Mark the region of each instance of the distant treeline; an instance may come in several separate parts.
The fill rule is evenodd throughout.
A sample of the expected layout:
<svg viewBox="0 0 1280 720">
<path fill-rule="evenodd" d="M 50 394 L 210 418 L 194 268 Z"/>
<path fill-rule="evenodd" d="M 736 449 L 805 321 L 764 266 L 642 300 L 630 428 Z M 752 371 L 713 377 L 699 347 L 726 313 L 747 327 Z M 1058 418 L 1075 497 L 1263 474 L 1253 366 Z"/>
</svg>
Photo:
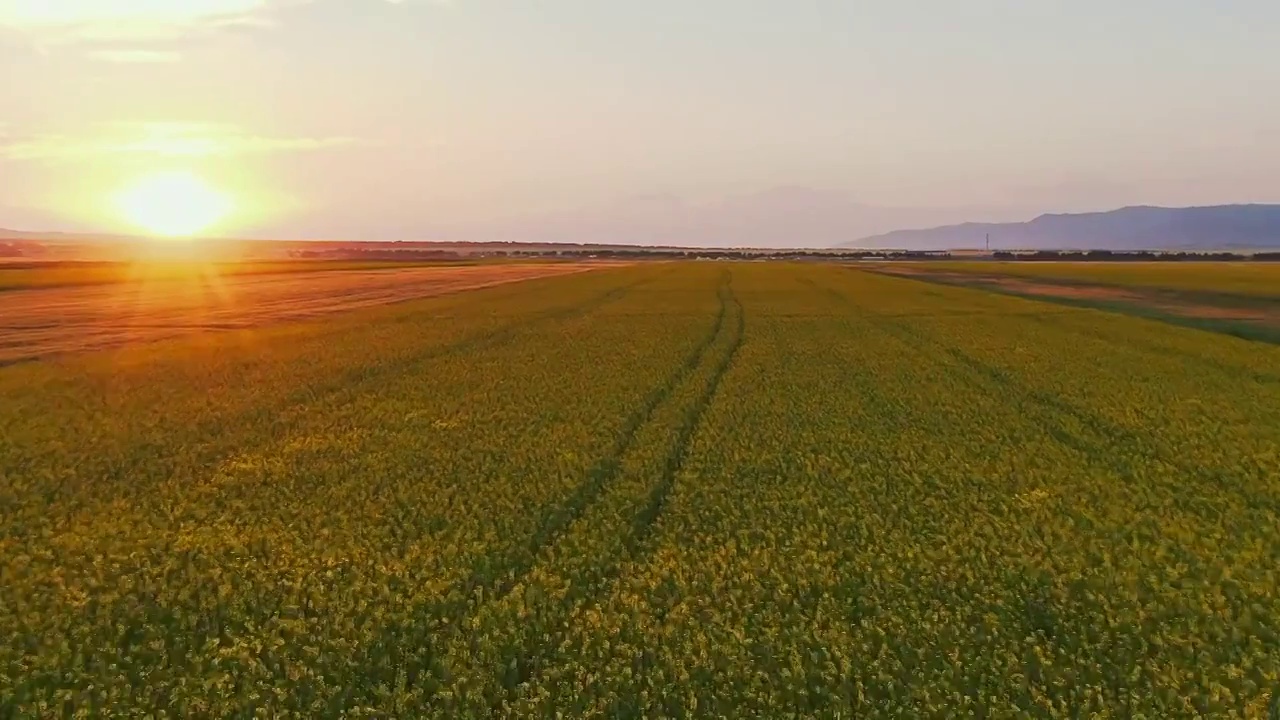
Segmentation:
<svg viewBox="0 0 1280 720">
<path fill-rule="evenodd" d="M 294 250 L 289 253 L 291 257 L 302 259 L 337 259 L 400 260 L 488 258 L 633 259 L 764 260 L 827 260 L 850 259 L 895 260 L 916 259 L 945 259 L 951 256 L 945 252 L 905 251 L 880 252 L 876 251 L 765 250 L 739 249 L 702 249 L 627 247 L 594 248 L 589 246 L 568 245 L 560 247 L 509 247 L 501 249 L 477 245 L 461 251 L 414 248 L 375 248 L 343 247 L 318 250 Z"/>
<path fill-rule="evenodd" d="M 949 254 L 934 252 L 897 251 L 891 252 L 859 251 L 781 250 L 650 248 L 635 247 L 631 248 L 603 248 L 537 249 L 488 252 L 483 254 L 512 257 L 552 257 L 582 259 L 602 258 L 617 259 L 638 259 L 742 260 L 755 261 L 780 260 L 905 260 L 946 259 Z"/>
<path fill-rule="evenodd" d="M 462 259 L 469 256 L 455 252 L 442 250 L 410 249 L 405 250 L 377 248 L 365 249 L 344 247 L 322 250 L 295 250 L 288 253 L 290 258 L 303 259 L 349 260 L 401 260 L 405 261 L 422 260 L 449 260 Z"/>
<path fill-rule="evenodd" d="M 1032 261 L 1139 261 L 1145 262 L 1212 261 L 1245 261 L 1252 260 L 1273 261 L 1280 260 L 1280 252 L 1265 252 L 1248 255 L 1228 252 L 1159 252 L 1139 251 L 1135 252 L 1097 250 L 1084 252 L 1074 251 L 1040 251 L 1029 253 L 1018 253 L 999 250 L 992 255 L 997 260 Z"/>
<path fill-rule="evenodd" d="M 971 253 L 955 254 L 944 251 L 858 251 L 703 249 L 627 247 L 594 248 L 587 246 L 569 245 L 557 248 L 508 246 L 501 249 L 490 246 L 477 245 L 461 251 L 423 248 L 360 248 L 351 246 L 318 250 L 294 250 L 289 256 L 306 259 L 429 260 L 458 260 L 473 258 L 620 259 L 773 260 L 921 260 L 978 259 Z M 1249 255 L 1227 252 L 1131 252 L 1098 250 L 1094 251 L 1046 251 L 1024 252 L 997 251 L 991 256 L 996 260 L 1033 261 L 1169 261 L 1217 261 L 1280 260 L 1280 252 L 1266 252 Z"/>
</svg>

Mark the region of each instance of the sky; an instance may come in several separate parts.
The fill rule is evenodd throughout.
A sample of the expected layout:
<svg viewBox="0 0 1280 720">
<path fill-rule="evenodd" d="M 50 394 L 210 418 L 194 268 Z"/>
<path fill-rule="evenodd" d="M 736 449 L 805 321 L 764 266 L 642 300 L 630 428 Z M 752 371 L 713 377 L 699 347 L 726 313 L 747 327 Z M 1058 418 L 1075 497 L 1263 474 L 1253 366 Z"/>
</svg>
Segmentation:
<svg viewBox="0 0 1280 720">
<path fill-rule="evenodd" d="M 1262 0 L 647 0 L 0 0 L 0 228 L 124 232 L 135 229 L 111 199 L 155 173 L 187 172 L 231 199 L 232 210 L 209 231 L 229 236 L 314 239 L 587 241 L 724 245 L 828 245 L 883 231 L 964 221 L 1024 220 L 1041 213 L 1108 209 L 1133 204 L 1183 205 L 1280 201 L 1280 2 Z"/>
</svg>

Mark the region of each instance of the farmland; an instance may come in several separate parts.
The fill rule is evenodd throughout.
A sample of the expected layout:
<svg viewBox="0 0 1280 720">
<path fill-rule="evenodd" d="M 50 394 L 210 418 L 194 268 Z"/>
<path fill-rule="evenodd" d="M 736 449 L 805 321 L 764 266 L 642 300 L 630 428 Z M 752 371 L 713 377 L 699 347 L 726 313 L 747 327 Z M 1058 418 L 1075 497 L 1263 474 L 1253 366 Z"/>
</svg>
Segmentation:
<svg viewBox="0 0 1280 720">
<path fill-rule="evenodd" d="M 549 277 L 208 336 L 181 338 L 0 368 L 0 716 L 323 717 L 812 717 L 1271 717 L 1280 712 L 1280 347 L 1115 313 L 817 263 L 648 263 Z"/>
<path fill-rule="evenodd" d="M 110 348 L 173 337 L 303 320 L 340 312 L 545 276 L 581 272 L 601 266 L 570 263 L 487 263 L 427 266 L 409 264 L 341 263 L 297 261 L 240 265 L 93 265 L 69 268 L 36 266 L 9 271 L 15 284 L 6 292 L 0 288 L 4 312 L 0 317 L 0 364 L 89 350 Z"/>
<path fill-rule="evenodd" d="M 440 265 L 447 263 L 407 262 L 261 260 L 257 261 L 223 262 L 160 261 L 150 260 L 129 262 L 67 261 L 14 261 L 0 262 L 0 292 L 44 288 L 58 288 L 174 281 L 191 282 L 213 277 L 223 278 L 254 275 L 273 275 L 358 270 L 362 271 Z"/>
<path fill-rule="evenodd" d="M 1280 343 L 1280 263 L 1261 262 L 945 262 L 905 263 L 880 268 L 884 273 L 933 282 L 977 288 L 1082 307 L 1098 308 L 1200 329 L 1230 334 L 1252 340 Z"/>
<path fill-rule="evenodd" d="M 1136 289 L 1214 293 L 1280 299 L 1280 262 L 1044 262 L 947 262 L 933 263 L 939 270 L 977 274 L 995 274 L 1062 282 L 1071 282 Z"/>
</svg>

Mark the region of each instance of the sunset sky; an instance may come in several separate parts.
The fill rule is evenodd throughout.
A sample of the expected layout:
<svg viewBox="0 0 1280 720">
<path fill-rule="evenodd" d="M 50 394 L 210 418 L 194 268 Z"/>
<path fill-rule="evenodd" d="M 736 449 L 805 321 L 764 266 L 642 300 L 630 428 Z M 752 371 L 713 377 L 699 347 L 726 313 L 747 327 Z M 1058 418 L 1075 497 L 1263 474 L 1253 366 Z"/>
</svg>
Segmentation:
<svg viewBox="0 0 1280 720">
<path fill-rule="evenodd" d="M 111 198 L 152 174 L 180 172 L 224 193 L 235 205 L 215 229 L 226 235 L 293 238 L 515 240 L 823 244 L 893 228 L 967 220 L 1025 219 L 1041 212 L 1099 209 L 1142 203 L 1174 205 L 1280 201 L 1280 4 L 1272 0 L 775 0 L 504 0 L 0 0 L 0 228 L 131 232 Z"/>
</svg>

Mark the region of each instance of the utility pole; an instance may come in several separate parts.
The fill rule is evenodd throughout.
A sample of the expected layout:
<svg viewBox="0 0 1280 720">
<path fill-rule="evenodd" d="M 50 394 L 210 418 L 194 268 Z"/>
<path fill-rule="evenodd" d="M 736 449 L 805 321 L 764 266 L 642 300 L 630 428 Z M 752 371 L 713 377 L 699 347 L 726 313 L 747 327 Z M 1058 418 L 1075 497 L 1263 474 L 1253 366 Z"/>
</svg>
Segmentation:
<svg viewBox="0 0 1280 720">
<path fill-rule="evenodd" d="M 990 251 L 990 233 L 986 234 L 986 250 L 989 254 Z"/>
</svg>

